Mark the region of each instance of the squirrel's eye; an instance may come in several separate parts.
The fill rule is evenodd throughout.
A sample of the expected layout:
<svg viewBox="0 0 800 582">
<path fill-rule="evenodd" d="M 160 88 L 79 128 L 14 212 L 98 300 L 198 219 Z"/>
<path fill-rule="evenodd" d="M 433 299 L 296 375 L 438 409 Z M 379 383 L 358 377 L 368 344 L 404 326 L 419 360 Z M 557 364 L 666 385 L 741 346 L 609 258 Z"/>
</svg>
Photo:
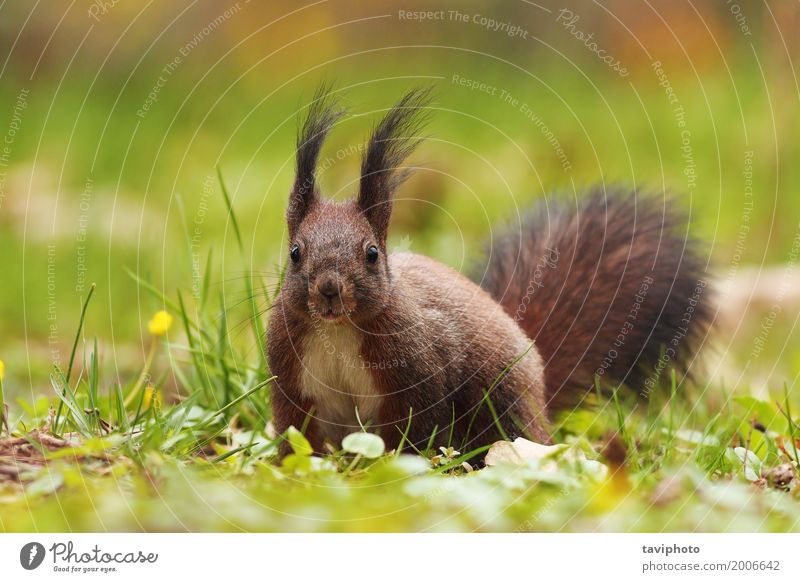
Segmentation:
<svg viewBox="0 0 800 582">
<path fill-rule="evenodd" d="M 377 260 L 379 255 L 379 251 L 377 247 L 373 245 L 368 247 L 366 254 L 366 258 L 369 263 L 375 263 Z"/>
<path fill-rule="evenodd" d="M 300 259 L 300 251 L 299 246 L 296 244 L 291 247 L 290 252 L 290 257 L 293 263 L 298 263 Z"/>
</svg>

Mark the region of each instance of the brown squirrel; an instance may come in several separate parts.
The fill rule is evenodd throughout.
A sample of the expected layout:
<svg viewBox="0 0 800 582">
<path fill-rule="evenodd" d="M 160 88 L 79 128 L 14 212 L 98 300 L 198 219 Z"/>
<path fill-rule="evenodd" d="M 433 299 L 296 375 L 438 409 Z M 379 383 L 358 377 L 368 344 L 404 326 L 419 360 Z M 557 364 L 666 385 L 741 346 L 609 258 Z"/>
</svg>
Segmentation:
<svg viewBox="0 0 800 582">
<path fill-rule="evenodd" d="M 272 396 L 275 429 L 282 434 L 291 426 L 303 429 L 315 452 L 324 452 L 326 442 L 338 448 L 344 435 L 366 428 L 381 435 L 389 450 L 400 446 L 451 445 L 468 450 L 519 434 L 547 444 L 553 412 L 577 404 L 595 386 L 595 378 L 639 388 L 669 365 L 684 373 L 713 316 L 704 292 L 704 266 L 692 245 L 678 230 L 687 223 L 665 200 L 634 193 L 596 191 L 571 205 L 540 206 L 493 244 L 476 282 L 429 258 L 411 253 L 387 253 L 387 238 L 394 191 L 407 174 L 399 167 L 417 145 L 430 95 L 425 89 L 406 93 L 374 129 L 364 154 L 357 199 L 339 203 L 322 199 L 314 172 L 324 137 L 343 115 L 329 92 L 318 91 L 298 132 L 295 179 L 288 208 L 289 258 L 279 295 L 273 306 L 268 333 L 269 366 L 276 376 Z M 290 451 L 284 440 L 279 454 Z"/>
</svg>

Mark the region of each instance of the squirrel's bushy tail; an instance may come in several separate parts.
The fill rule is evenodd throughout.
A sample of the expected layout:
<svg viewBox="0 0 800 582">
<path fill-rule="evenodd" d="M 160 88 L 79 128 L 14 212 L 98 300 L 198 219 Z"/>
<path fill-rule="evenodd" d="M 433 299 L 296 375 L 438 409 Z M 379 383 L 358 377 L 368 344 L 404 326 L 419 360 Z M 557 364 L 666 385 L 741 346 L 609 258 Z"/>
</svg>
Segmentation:
<svg viewBox="0 0 800 582">
<path fill-rule="evenodd" d="M 493 240 L 485 270 L 479 282 L 505 309 L 535 342 L 544 362 L 548 405 L 552 409 L 576 406 L 593 386 L 597 375 L 605 385 L 625 384 L 646 396 L 661 382 L 670 383 L 670 369 L 676 369 L 679 381 L 684 377 L 711 324 L 713 313 L 704 262 L 687 233 L 688 221 L 668 197 L 600 190 L 574 202 L 539 203 L 517 224 Z"/>
</svg>

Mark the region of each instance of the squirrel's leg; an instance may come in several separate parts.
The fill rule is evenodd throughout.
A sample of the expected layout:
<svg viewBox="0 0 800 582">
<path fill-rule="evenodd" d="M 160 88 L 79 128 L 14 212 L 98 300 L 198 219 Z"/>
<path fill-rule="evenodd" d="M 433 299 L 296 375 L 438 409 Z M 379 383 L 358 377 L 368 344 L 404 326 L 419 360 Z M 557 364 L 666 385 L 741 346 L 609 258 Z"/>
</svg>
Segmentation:
<svg viewBox="0 0 800 582">
<path fill-rule="evenodd" d="M 290 426 L 294 426 L 298 430 L 302 430 L 305 426 L 304 435 L 311 445 L 315 453 L 322 453 L 324 442 L 317 420 L 313 416 L 313 403 L 307 399 L 297 398 L 291 398 L 287 392 L 285 384 L 274 382 L 272 394 L 273 422 L 277 435 L 283 435 Z M 279 459 L 293 452 L 288 441 L 284 438 L 279 445 Z M 299 394 L 299 391 L 289 391 L 293 394 Z"/>
<path fill-rule="evenodd" d="M 412 444 L 417 448 L 424 447 L 435 433 L 434 443 L 436 446 L 446 441 L 449 429 L 450 416 L 446 419 L 438 417 L 435 413 L 440 410 L 430 400 L 429 395 L 439 392 L 435 387 L 428 390 L 407 390 L 403 397 L 385 398 L 379 410 L 378 416 L 379 432 L 385 443 L 387 450 L 397 449 L 402 443 L 405 448 Z"/>
</svg>

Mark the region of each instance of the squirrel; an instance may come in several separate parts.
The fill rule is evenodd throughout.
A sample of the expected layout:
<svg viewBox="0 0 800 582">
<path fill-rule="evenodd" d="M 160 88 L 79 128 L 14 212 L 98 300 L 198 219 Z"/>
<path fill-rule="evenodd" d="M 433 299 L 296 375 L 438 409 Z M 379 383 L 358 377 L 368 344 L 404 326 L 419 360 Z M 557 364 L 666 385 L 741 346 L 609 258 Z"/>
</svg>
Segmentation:
<svg viewBox="0 0 800 582">
<path fill-rule="evenodd" d="M 539 204 L 492 242 L 485 263 L 472 279 L 428 257 L 406 252 L 389 254 L 386 246 L 394 192 L 409 173 L 400 167 L 420 142 L 419 132 L 427 120 L 430 91 L 416 88 L 404 95 L 374 128 L 363 154 L 357 198 L 343 202 L 325 200 L 319 190 L 315 169 L 324 139 L 345 113 L 327 89 L 318 90 L 298 131 L 295 177 L 286 214 L 289 252 L 280 290 L 272 307 L 268 331 L 268 363 L 275 378 L 272 391 L 273 423 L 278 435 L 292 427 L 302 430 L 316 453 L 339 447 L 346 434 L 366 429 L 381 436 L 389 450 L 430 445 L 475 449 L 515 435 L 550 444 L 554 414 L 579 404 L 595 387 L 596 380 L 637 387 L 654 385 L 667 365 L 685 375 L 713 320 L 702 262 L 694 242 L 685 236 L 685 218 L 666 197 L 647 196 L 637 192 L 595 190 L 571 204 Z M 280 458 L 291 451 L 286 438 L 279 445 Z"/>
</svg>

